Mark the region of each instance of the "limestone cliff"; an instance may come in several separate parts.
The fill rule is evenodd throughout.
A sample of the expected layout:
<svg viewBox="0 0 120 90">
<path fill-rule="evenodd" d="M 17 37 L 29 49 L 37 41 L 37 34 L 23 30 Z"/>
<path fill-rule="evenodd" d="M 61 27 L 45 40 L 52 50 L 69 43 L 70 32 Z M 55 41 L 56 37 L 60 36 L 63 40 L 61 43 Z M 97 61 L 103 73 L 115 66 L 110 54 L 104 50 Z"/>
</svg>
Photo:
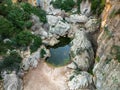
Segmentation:
<svg viewBox="0 0 120 90">
<path fill-rule="evenodd" d="M 95 85 L 97 89 L 98 90 L 119 90 L 120 88 L 120 0 L 107 0 L 105 8 L 102 14 L 102 20 L 101 33 L 98 38 L 97 43 L 98 41 L 98 46 L 96 59 L 96 63 L 93 70 L 95 78 Z"/>
</svg>

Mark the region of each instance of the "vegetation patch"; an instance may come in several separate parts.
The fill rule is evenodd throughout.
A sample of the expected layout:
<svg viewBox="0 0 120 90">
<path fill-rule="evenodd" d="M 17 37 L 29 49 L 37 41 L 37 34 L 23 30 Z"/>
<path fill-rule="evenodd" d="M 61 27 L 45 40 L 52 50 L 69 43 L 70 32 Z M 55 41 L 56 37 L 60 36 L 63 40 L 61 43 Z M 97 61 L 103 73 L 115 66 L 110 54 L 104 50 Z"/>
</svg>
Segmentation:
<svg viewBox="0 0 120 90">
<path fill-rule="evenodd" d="M 31 45 L 30 46 L 31 53 L 35 52 L 41 45 L 42 43 L 42 39 L 38 36 L 33 36 L 33 41 Z"/>
<path fill-rule="evenodd" d="M 52 4 L 54 8 L 58 8 L 59 9 L 67 11 L 65 12 L 72 10 L 73 6 L 74 8 L 75 2 L 72 0 L 54 0 L 56 1 L 52 1 L 51 4 Z"/>
<path fill-rule="evenodd" d="M 76 2 L 78 9 L 77 7 L 77 12 L 80 13 L 80 2 L 81 4 L 82 0 L 77 0 L 77 4 Z"/>
<path fill-rule="evenodd" d="M 113 55 L 115 59 L 117 59 L 120 64 L 120 46 L 114 45 L 112 48 L 111 54 Z"/>
<path fill-rule="evenodd" d="M 33 6 L 27 3 L 23 3 L 19 4 L 21 3 L 14 4 L 10 1 L 12 0 L 5 0 L 1 3 L 0 4 L 0 55 L 5 55 L 8 50 L 17 49 L 15 48 L 19 49 L 30 46 L 31 52 L 33 52 L 37 50 L 40 46 L 42 42 L 41 38 L 32 34 L 28 29 L 32 26 L 32 22 L 30 20 L 31 14 L 33 14 L 37 15 L 40 19 L 40 21 L 45 23 L 46 21 L 46 15 L 45 11 L 44 11 L 39 8 Z M 5 44 L 4 40 L 7 39 L 10 41 L 6 43 Z"/>
<path fill-rule="evenodd" d="M 40 54 L 41 58 L 44 58 L 44 56 L 46 53 L 47 52 L 43 49 L 41 49 Z"/>
<path fill-rule="evenodd" d="M 117 10 L 113 9 L 109 16 L 110 19 L 114 17 L 119 14 L 120 14 L 120 9 Z"/>
<path fill-rule="evenodd" d="M 91 7 L 92 13 L 98 15 L 98 16 L 101 15 L 102 12 L 104 8 L 105 4 L 105 0 L 91 0 L 92 4 Z"/>
<path fill-rule="evenodd" d="M 9 38 L 13 36 L 15 32 L 13 25 L 13 24 L 4 17 L 2 16 L 0 16 L 0 31 L 1 39 Z"/>
<path fill-rule="evenodd" d="M 20 4 L 21 6 L 24 10 L 26 12 L 30 14 L 32 13 L 39 17 L 41 22 L 46 23 L 47 21 L 46 16 L 46 12 L 40 8 L 35 7 L 28 3 L 22 3 Z"/>
<path fill-rule="evenodd" d="M 99 62 L 100 61 L 100 57 L 98 55 L 95 59 L 95 61 Z"/>
<path fill-rule="evenodd" d="M 22 59 L 20 55 L 15 51 L 14 51 L 10 53 L 10 55 L 5 56 L 3 60 L 1 61 L 0 62 L 0 72 L 3 70 L 9 71 L 9 72 L 14 70 L 17 71 L 20 69 L 20 65 L 22 61 Z"/>
<path fill-rule="evenodd" d="M 0 4 L 0 54 L 3 58 L 4 59 L 0 61 L 0 72 L 4 70 L 8 71 L 9 72 L 14 71 L 12 70 L 19 71 L 22 60 L 21 56 L 15 51 L 14 52 L 12 51 L 17 49 L 22 50 L 25 48 L 30 47 L 31 51 L 31 53 L 35 51 L 39 48 L 42 43 L 42 41 L 40 37 L 33 34 L 31 32 L 29 29 L 32 25 L 33 24 L 30 20 L 31 15 L 33 14 L 37 15 L 40 19 L 40 21 L 44 23 L 47 22 L 46 19 L 46 15 L 45 11 L 41 10 L 40 8 L 34 7 L 32 5 L 25 3 L 21 3 L 13 4 L 11 0 L 3 0 Z M 8 55 L 7 51 L 10 51 L 10 54 Z"/>
<path fill-rule="evenodd" d="M 112 33 L 108 28 L 108 26 L 105 26 L 104 28 L 105 34 L 109 37 L 107 38 L 111 38 L 112 37 Z"/>
</svg>

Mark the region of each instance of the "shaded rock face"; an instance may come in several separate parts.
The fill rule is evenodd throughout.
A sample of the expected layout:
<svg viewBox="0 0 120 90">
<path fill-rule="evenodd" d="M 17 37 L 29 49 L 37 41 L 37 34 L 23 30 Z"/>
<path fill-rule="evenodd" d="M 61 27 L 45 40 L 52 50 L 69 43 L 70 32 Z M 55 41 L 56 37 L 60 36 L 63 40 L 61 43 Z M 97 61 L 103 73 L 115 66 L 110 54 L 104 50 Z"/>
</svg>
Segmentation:
<svg viewBox="0 0 120 90">
<path fill-rule="evenodd" d="M 71 52 L 71 56 L 72 56 L 74 62 L 77 64 L 78 68 L 80 68 L 82 70 L 88 70 L 89 69 L 91 64 L 93 64 L 94 54 L 91 43 L 90 42 L 87 38 L 86 34 L 85 33 L 84 29 L 81 29 L 81 31 L 78 30 L 75 34 L 75 37 L 72 42 Z"/>
<path fill-rule="evenodd" d="M 81 14 L 88 16 L 90 15 L 91 9 L 91 5 L 90 0 L 82 0 L 81 5 L 80 3 L 80 8 Z"/>
<path fill-rule="evenodd" d="M 15 72 L 10 73 L 12 74 L 8 74 L 4 73 L 3 80 L 4 78 L 4 90 L 22 90 L 23 89 L 22 85 L 22 81 L 15 73 Z"/>
<path fill-rule="evenodd" d="M 117 53 L 120 53 L 120 22 L 120 13 L 113 13 L 116 12 L 119 10 L 120 10 L 120 0 L 107 0 L 106 6 L 104 12 L 103 10 L 102 19 L 102 31 L 98 38 L 97 43 L 98 41 L 98 46 L 96 59 L 96 63 L 94 67 L 93 71 L 95 78 L 95 83 L 97 90 L 119 90 L 120 88 L 120 57 L 119 59 L 120 55 Z"/>
</svg>

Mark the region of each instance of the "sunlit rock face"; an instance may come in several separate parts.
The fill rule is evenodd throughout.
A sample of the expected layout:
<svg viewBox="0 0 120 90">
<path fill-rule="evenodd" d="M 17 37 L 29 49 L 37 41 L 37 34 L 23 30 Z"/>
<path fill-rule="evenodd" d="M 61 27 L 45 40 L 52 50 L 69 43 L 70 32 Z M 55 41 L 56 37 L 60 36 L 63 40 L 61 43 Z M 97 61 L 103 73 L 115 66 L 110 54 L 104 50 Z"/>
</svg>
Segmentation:
<svg viewBox="0 0 120 90">
<path fill-rule="evenodd" d="M 85 15 L 73 14 L 71 15 L 69 16 L 71 17 L 66 17 L 65 19 L 70 23 L 84 23 L 88 21 L 88 19 Z"/>
<path fill-rule="evenodd" d="M 61 36 L 65 35 L 68 30 L 70 29 L 70 25 L 66 22 L 65 23 L 61 21 L 58 21 L 58 22 L 55 27 L 51 27 L 49 31 L 51 31 L 49 32 L 60 36 Z"/>
<path fill-rule="evenodd" d="M 80 3 L 80 8 L 81 14 L 83 14 L 89 16 L 89 15 L 91 11 L 91 5 L 90 0 L 82 0 L 81 5 Z"/>
<path fill-rule="evenodd" d="M 98 41 L 98 47 L 96 55 L 96 63 L 94 68 L 93 71 L 95 78 L 95 83 L 97 90 L 119 90 L 120 88 L 120 55 L 117 53 L 120 53 L 120 18 L 119 13 L 114 14 L 116 13 L 113 12 L 118 12 L 120 9 L 120 0 L 107 0 L 107 2 L 104 10 L 102 16 L 102 20 L 103 20 L 101 28 L 102 31 L 98 38 L 97 43 Z"/>
<path fill-rule="evenodd" d="M 82 71 L 80 74 L 76 75 L 74 73 L 74 77 L 73 75 L 74 79 L 73 77 L 72 80 L 68 82 L 68 87 L 69 85 L 70 90 L 95 90 L 94 86 L 93 85 L 92 75 L 89 74 L 89 73 Z"/>
<path fill-rule="evenodd" d="M 24 71 L 25 69 L 25 71 L 30 69 L 30 67 L 33 68 L 37 68 L 39 62 L 42 57 L 41 58 L 40 52 L 41 54 L 41 49 L 44 49 L 46 53 L 43 57 L 46 58 L 50 56 L 50 53 L 48 49 L 47 49 L 43 46 L 41 46 L 37 51 L 31 54 L 27 57 L 23 59 L 22 64 L 22 66 L 21 66 Z"/>
</svg>

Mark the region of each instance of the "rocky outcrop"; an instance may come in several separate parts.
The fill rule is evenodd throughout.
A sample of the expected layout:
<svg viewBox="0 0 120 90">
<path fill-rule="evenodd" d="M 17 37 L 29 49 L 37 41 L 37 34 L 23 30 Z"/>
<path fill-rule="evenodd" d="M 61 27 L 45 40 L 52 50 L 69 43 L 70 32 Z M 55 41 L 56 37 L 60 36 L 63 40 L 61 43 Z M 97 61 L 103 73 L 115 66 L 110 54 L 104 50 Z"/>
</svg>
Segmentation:
<svg viewBox="0 0 120 90">
<path fill-rule="evenodd" d="M 50 33 L 55 34 L 60 36 L 64 36 L 69 29 L 70 29 L 70 25 L 66 22 L 65 23 L 61 21 L 58 21 L 58 22 L 55 27 L 51 27 L 49 31 Z"/>
<path fill-rule="evenodd" d="M 88 18 L 84 15 L 75 14 L 71 15 L 69 16 L 71 17 L 68 17 L 64 18 L 68 21 L 66 22 L 73 23 L 83 23 L 87 22 Z"/>
<path fill-rule="evenodd" d="M 72 42 L 71 52 L 72 60 L 77 64 L 78 68 L 80 68 L 82 70 L 87 70 L 91 67 L 89 66 L 93 64 L 94 54 L 91 43 L 90 42 L 87 38 L 87 37 L 83 28 L 80 29 L 82 30 L 78 30 L 75 34 L 75 36 Z"/>
<path fill-rule="evenodd" d="M 86 72 L 91 68 L 92 63 L 93 65 L 94 58 L 94 54 L 93 49 L 91 43 L 88 39 L 85 31 L 83 28 L 79 28 L 81 29 L 76 30 L 74 37 L 74 38 L 71 43 L 72 47 L 71 45 L 71 58 L 73 62 L 67 66 L 68 68 L 72 69 L 71 74 L 68 75 L 69 80 L 68 82 L 68 86 L 70 90 L 95 90 L 93 79 L 91 74 L 90 76 L 90 73 Z"/>
<path fill-rule="evenodd" d="M 119 56 L 120 50 L 119 52 L 120 48 L 120 15 L 119 15 L 120 13 L 116 13 L 120 11 L 120 1 L 118 0 L 107 0 L 105 10 L 103 11 L 102 18 L 102 24 L 101 29 L 102 31 L 98 38 L 97 43 L 98 41 L 98 46 L 96 59 L 96 63 L 93 70 L 94 76 L 95 76 L 94 79 L 97 90 L 119 90 L 120 88 L 120 54 Z"/>
<path fill-rule="evenodd" d="M 58 21 L 63 20 L 61 16 L 59 16 L 47 15 L 48 24 L 51 26 L 55 26 L 56 25 Z"/>
<path fill-rule="evenodd" d="M 24 58 L 22 64 L 22 69 L 25 70 L 29 70 L 30 67 L 35 68 L 36 68 L 39 62 L 40 58 L 42 58 L 41 55 L 41 49 L 44 49 L 46 53 L 45 53 L 43 57 L 46 58 L 50 56 L 50 53 L 48 49 L 47 50 L 44 46 L 40 46 L 42 47 L 35 52 L 25 57 Z"/>
</svg>

